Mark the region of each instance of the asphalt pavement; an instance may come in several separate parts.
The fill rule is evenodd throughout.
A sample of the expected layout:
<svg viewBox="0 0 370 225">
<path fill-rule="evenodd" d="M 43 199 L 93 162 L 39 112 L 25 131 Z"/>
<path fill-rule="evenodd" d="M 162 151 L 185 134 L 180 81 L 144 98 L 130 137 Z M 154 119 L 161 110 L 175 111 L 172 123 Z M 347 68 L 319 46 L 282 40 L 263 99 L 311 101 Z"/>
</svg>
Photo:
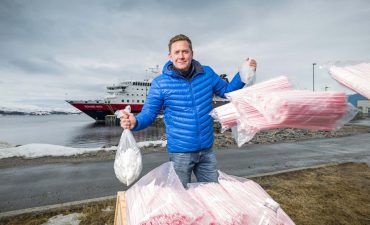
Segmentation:
<svg viewBox="0 0 370 225">
<path fill-rule="evenodd" d="M 115 176 L 113 168 L 113 161 L 106 161 L 102 162 L 64 163 L 0 169 L 0 213 L 34 207 L 115 195 L 119 191 L 123 191 L 128 188 L 119 182 Z M 258 145 L 247 145 L 240 149 L 225 149 L 216 151 L 219 169 L 224 172 L 237 176 L 246 176 L 283 170 L 306 167 L 329 163 L 348 162 L 365 162 L 370 164 L 370 133 L 340 138 L 308 140 L 294 143 L 285 143 Z M 167 153 L 152 153 L 143 155 L 143 175 L 158 166 L 167 161 Z"/>
</svg>

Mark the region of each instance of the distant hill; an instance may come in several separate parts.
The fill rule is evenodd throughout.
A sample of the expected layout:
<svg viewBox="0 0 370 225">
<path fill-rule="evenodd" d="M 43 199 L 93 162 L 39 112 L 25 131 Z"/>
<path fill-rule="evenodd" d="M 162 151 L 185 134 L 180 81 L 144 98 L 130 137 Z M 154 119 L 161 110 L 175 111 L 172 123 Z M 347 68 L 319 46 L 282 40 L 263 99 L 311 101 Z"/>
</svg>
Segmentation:
<svg viewBox="0 0 370 225">
<path fill-rule="evenodd" d="M 54 109 L 34 109 L 18 108 L 14 108 L 0 107 L 0 115 L 45 115 L 64 115 L 77 114 L 81 114 L 82 112 L 74 110 Z"/>
</svg>

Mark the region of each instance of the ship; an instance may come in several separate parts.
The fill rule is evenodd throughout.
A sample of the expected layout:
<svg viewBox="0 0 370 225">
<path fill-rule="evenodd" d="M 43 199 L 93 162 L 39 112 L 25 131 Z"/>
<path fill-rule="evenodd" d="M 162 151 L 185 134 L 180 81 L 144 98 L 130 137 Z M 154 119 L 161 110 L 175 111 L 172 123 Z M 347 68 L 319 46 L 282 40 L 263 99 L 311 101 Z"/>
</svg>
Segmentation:
<svg viewBox="0 0 370 225">
<path fill-rule="evenodd" d="M 93 119 L 97 122 L 104 122 L 107 115 L 114 115 L 115 111 L 124 109 L 128 105 L 130 105 L 132 113 L 139 113 L 142 109 L 146 100 L 151 83 L 151 79 L 145 79 L 143 80 L 127 80 L 116 84 L 110 85 L 106 87 L 108 96 L 101 100 L 66 100 L 66 102 L 70 104 L 74 107 L 81 111 Z M 213 97 L 213 106 L 215 107 L 227 103 L 229 100 L 217 97 Z"/>
</svg>

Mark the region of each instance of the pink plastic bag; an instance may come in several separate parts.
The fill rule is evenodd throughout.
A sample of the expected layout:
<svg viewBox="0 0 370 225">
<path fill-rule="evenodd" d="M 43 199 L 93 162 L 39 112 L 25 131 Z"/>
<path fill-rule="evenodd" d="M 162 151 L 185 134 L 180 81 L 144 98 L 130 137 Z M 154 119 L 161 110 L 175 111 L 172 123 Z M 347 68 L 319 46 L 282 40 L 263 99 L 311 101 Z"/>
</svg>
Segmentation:
<svg viewBox="0 0 370 225">
<path fill-rule="evenodd" d="M 127 213 L 128 217 L 128 224 L 132 225 L 157 224 L 155 225 L 176 224 L 192 225 L 203 224 L 210 224 L 211 216 L 193 199 L 189 195 L 184 188 L 175 171 L 172 162 L 168 162 L 156 168 L 143 177 L 130 188 L 126 192 Z"/>
<path fill-rule="evenodd" d="M 329 72 L 332 77 L 333 78 L 343 85 L 360 94 L 370 99 L 370 63 L 357 63 L 353 64 L 341 65 L 337 63 L 329 68 Z"/>
<path fill-rule="evenodd" d="M 245 203 L 240 202 L 233 199 L 231 197 L 219 183 L 191 183 L 187 186 L 189 186 L 188 193 L 202 205 L 212 216 L 214 220 L 213 224 L 232 225 L 240 225 L 247 224 L 247 214 L 244 208 Z"/>
<path fill-rule="evenodd" d="M 232 198 L 235 205 L 239 205 L 242 204 L 244 212 L 248 215 L 245 224 L 272 225 L 291 225 L 295 224 L 283 210 L 278 203 L 273 200 L 264 190 L 261 186 L 254 182 L 254 181 L 243 178 L 231 176 L 219 171 L 219 182 L 220 184 Z"/>
</svg>

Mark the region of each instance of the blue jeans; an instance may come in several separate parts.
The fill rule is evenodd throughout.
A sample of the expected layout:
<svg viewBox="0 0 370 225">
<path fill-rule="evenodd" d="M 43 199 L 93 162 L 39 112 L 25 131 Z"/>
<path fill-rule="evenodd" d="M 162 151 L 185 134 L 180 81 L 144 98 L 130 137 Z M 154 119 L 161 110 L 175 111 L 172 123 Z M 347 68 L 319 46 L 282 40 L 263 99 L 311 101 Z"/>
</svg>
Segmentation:
<svg viewBox="0 0 370 225">
<path fill-rule="evenodd" d="M 217 162 L 215 154 L 212 149 L 204 149 L 196 152 L 182 153 L 169 153 L 169 160 L 173 162 L 175 171 L 183 185 L 186 189 L 187 184 L 191 182 L 191 175 L 193 171 L 198 182 L 218 182 Z"/>
</svg>

